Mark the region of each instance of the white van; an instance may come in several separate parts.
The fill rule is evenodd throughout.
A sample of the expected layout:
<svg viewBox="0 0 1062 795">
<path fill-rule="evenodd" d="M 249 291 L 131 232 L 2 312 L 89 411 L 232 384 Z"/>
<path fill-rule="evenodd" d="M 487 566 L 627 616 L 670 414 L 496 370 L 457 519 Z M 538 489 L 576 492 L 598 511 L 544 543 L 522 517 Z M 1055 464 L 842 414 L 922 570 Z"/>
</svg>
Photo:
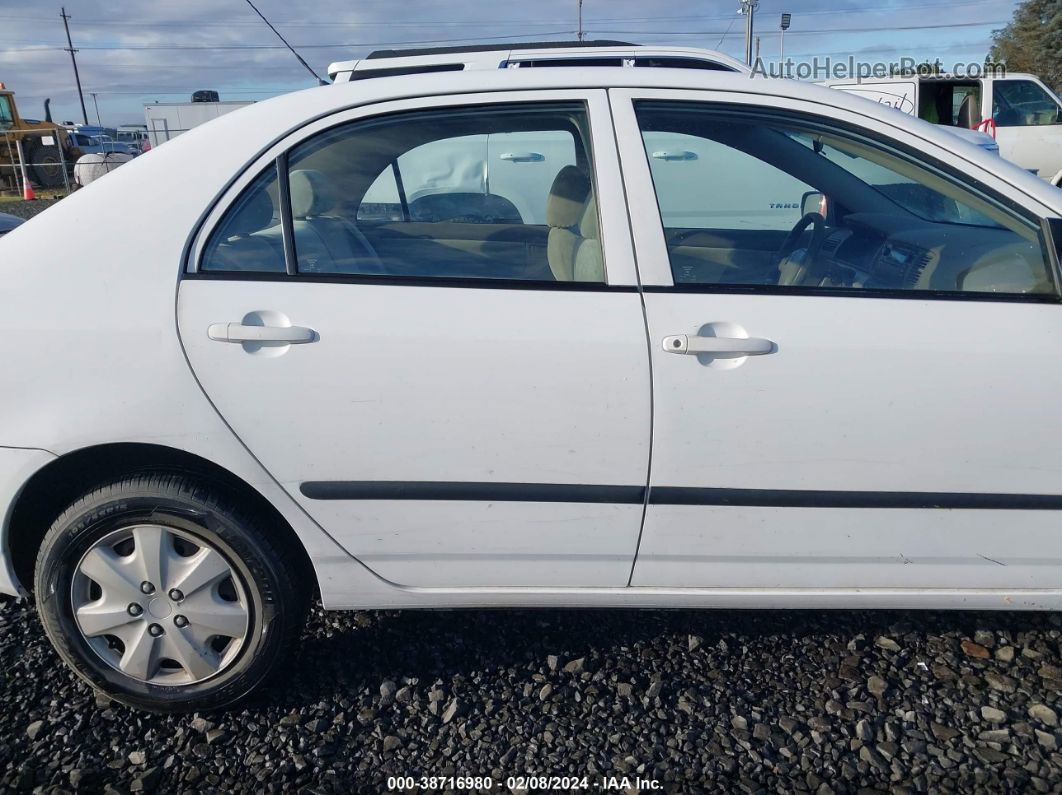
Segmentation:
<svg viewBox="0 0 1062 795">
<path fill-rule="evenodd" d="M 825 80 L 824 85 L 854 93 L 934 123 L 955 128 L 980 129 L 993 133 L 1000 146 L 1000 155 L 1062 188 L 1062 100 L 1039 79 L 1031 74 L 1012 73 L 1004 77 L 963 78 L 910 76 L 867 81 Z"/>
</svg>

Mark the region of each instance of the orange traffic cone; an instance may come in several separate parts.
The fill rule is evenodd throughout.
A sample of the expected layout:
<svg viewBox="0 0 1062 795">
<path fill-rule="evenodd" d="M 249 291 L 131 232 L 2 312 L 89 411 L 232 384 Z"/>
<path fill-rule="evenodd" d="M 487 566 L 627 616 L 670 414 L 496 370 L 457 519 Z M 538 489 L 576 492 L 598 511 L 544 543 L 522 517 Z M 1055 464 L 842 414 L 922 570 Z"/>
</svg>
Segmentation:
<svg viewBox="0 0 1062 795">
<path fill-rule="evenodd" d="M 23 195 L 23 200 L 35 200 L 35 193 L 28 179 L 24 184 Z"/>
</svg>

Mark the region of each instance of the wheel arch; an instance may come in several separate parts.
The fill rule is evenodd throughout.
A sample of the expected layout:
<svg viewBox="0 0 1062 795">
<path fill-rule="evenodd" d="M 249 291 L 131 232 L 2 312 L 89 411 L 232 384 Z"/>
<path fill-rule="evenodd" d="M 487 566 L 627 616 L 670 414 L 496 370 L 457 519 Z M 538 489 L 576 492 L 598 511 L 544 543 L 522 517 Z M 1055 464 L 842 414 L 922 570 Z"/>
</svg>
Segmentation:
<svg viewBox="0 0 1062 795">
<path fill-rule="evenodd" d="M 226 491 L 247 508 L 267 518 L 266 526 L 290 547 L 295 554 L 302 574 L 318 589 L 317 575 L 305 547 L 290 524 L 270 501 L 246 481 L 217 464 L 192 453 L 167 446 L 143 443 L 111 443 L 82 448 L 63 455 L 47 463 L 26 482 L 12 507 L 5 539 L 12 567 L 20 585 L 27 591 L 32 590 L 35 561 L 44 535 L 58 516 L 80 496 L 95 487 L 122 477 L 145 472 L 165 472 L 189 475 Z"/>
</svg>

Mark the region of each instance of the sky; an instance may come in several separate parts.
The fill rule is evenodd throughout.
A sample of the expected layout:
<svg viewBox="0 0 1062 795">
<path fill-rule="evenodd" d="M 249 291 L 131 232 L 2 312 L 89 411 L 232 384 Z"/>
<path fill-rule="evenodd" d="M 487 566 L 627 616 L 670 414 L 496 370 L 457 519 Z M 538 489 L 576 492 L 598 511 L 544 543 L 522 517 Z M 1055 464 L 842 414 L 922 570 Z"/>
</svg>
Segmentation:
<svg viewBox="0 0 1062 795">
<path fill-rule="evenodd" d="M 317 84 L 244 0 L 65 0 L 90 122 L 108 125 L 143 122 L 144 103 L 186 101 L 197 89 L 216 89 L 224 100 L 260 99 Z M 361 57 L 376 48 L 575 39 L 578 27 L 578 0 L 315 0 L 311 3 L 280 0 L 255 0 L 256 5 L 322 77 L 332 61 Z M 947 68 L 956 62 L 983 61 L 991 43 L 991 33 L 1008 23 L 1018 0 L 760 0 L 754 19 L 763 59 L 778 59 L 780 13 L 792 13 L 792 26 L 785 36 L 785 55 L 796 60 L 853 55 L 860 60 L 893 62 L 906 55 L 919 61 L 940 59 Z M 55 120 L 83 120 L 58 4 L 48 1 L 0 0 L 0 80 L 13 90 L 22 116 L 42 118 L 44 97 L 50 97 Z M 743 59 L 745 19 L 736 13 L 740 0 L 583 0 L 583 30 L 586 37 L 715 49 Z"/>
</svg>

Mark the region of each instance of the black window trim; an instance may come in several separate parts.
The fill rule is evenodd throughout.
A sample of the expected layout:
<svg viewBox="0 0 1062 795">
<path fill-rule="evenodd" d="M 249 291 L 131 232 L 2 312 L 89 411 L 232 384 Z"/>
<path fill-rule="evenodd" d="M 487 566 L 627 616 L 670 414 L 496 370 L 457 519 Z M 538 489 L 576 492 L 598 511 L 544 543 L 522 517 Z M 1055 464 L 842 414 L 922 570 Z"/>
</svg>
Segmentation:
<svg viewBox="0 0 1062 795">
<path fill-rule="evenodd" d="M 229 271 L 197 271 L 183 273 L 182 279 L 212 281 L 249 281 L 301 283 L 318 283 L 366 285 L 509 290 L 522 290 L 626 293 L 639 291 L 638 285 L 610 284 L 599 282 L 571 282 L 474 277 L 426 277 L 399 275 L 359 274 L 290 274 L 277 272 Z"/>
<path fill-rule="evenodd" d="M 294 231 L 289 182 L 287 178 L 288 172 L 288 151 L 286 150 L 278 155 L 275 161 L 276 176 L 278 184 L 278 197 L 280 204 L 282 235 L 286 276 L 294 276 L 297 272 L 297 263 L 294 245 Z"/>
<path fill-rule="evenodd" d="M 273 159 L 271 167 L 277 170 L 279 197 L 282 204 L 282 228 L 284 243 L 285 272 L 204 270 L 202 266 L 208 246 L 200 245 L 193 262 L 186 254 L 184 260 L 195 269 L 183 268 L 179 279 L 214 281 L 282 281 L 316 283 L 423 287 L 629 293 L 639 291 L 638 285 L 612 284 L 608 282 L 608 268 L 605 262 L 605 282 L 571 282 L 475 277 L 443 277 L 367 274 L 308 274 L 299 272 L 294 247 L 294 239 L 288 180 L 281 178 L 287 171 L 289 153 L 306 142 L 343 126 L 429 111 L 444 112 L 451 110 L 477 111 L 502 105 L 515 108 L 556 104 L 581 105 L 587 124 L 585 145 L 590 149 L 592 185 L 597 193 L 597 159 L 593 153 L 593 121 L 589 101 L 584 97 L 576 98 L 506 101 L 479 103 L 446 104 L 422 109 L 406 109 L 343 119 L 313 132 L 310 136 L 294 140 Z M 224 221 L 230 209 L 253 183 L 253 178 L 230 200 L 204 236 L 204 222 L 221 200 L 221 195 L 206 212 L 186 246 L 189 251 L 193 240 L 207 240 Z M 253 171 L 254 161 L 230 181 L 227 190 L 243 176 Z M 602 255 L 606 257 L 603 244 Z"/>
<path fill-rule="evenodd" d="M 842 133 L 875 148 L 932 169 L 941 177 L 962 188 L 974 189 L 1002 209 L 1021 218 L 1037 229 L 1041 249 L 1047 256 L 1047 265 L 1054 280 L 1055 294 L 868 288 L 818 287 L 799 287 L 778 285 L 704 284 L 644 285 L 643 290 L 650 293 L 777 295 L 922 300 L 1062 304 L 1062 253 L 1053 250 L 1046 219 L 1031 215 L 1028 209 L 972 177 L 930 155 L 891 139 L 883 140 L 881 136 L 854 124 L 803 111 L 792 111 L 740 103 L 652 97 L 633 97 L 631 101 L 636 114 L 638 104 L 693 105 L 714 116 L 785 125 L 798 125 L 832 134 Z M 649 154 L 643 139 L 642 148 L 649 169 Z M 663 230 L 663 220 L 657 204 L 660 224 Z M 1062 240 L 1055 245 L 1062 249 Z"/>
</svg>

